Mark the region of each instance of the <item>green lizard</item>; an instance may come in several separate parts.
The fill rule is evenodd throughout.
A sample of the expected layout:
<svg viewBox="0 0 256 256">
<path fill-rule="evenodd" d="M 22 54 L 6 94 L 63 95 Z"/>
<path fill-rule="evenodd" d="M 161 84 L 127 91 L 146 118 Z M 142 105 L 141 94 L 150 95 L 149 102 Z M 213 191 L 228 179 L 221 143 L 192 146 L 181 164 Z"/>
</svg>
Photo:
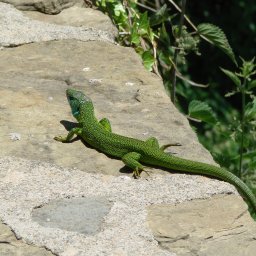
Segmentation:
<svg viewBox="0 0 256 256">
<path fill-rule="evenodd" d="M 72 112 L 73 116 L 78 120 L 79 126 L 70 130 L 67 136 L 64 137 L 60 136 L 54 137 L 55 140 L 63 142 L 70 142 L 74 135 L 78 135 L 86 142 L 94 148 L 108 155 L 121 159 L 125 165 L 132 169 L 134 177 L 137 178 L 144 169 L 143 163 L 147 165 L 156 166 L 189 173 L 211 176 L 228 182 L 236 186 L 241 193 L 246 197 L 256 211 L 256 198 L 252 192 L 243 181 L 233 174 L 225 169 L 208 164 L 200 162 L 188 160 L 174 156 L 164 152 L 165 148 L 171 145 L 170 144 L 160 147 L 156 138 L 152 137 L 145 141 L 127 137 L 113 133 L 112 132 L 109 120 L 105 118 L 99 121 L 95 118 L 93 104 L 90 98 L 81 92 L 73 89 L 67 89 L 66 93 Z"/>
</svg>

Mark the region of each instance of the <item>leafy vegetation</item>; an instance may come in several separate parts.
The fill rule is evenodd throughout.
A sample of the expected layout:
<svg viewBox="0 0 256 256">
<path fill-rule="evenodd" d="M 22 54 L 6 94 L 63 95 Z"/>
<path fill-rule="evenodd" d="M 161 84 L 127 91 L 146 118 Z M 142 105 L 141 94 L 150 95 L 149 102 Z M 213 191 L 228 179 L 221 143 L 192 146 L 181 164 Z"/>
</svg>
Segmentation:
<svg viewBox="0 0 256 256">
<path fill-rule="evenodd" d="M 194 127 L 197 131 L 200 141 L 209 149 L 216 161 L 233 172 L 246 182 L 256 194 L 256 149 L 255 145 L 256 133 L 256 99 L 255 95 L 256 81 L 255 77 L 256 69 L 254 58 L 248 61 L 240 58 L 238 62 L 236 56 L 223 30 L 214 24 L 209 23 L 213 20 L 206 8 L 208 3 L 213 6 L 221 4 L 210 1 L 206 3 L 188 3 L 193 6 L 203 5 L 203 14 L 196 12 L 198 8 L 193 10 L 196 15 L 192 15 L 198 23 L 198 17 L 209 17 L 209 21 L 195 25 L 185 14 L 186 0 L 179 1 L 181 9 L 174 0 L 141 1 L 135 0 L 96 0 L 97 6 L 109 15 L 120 31 L 118 40 L 121 44 L 133 47 L 140 56 L 146 69 L 155 73 L 163 78 L 166 91 L 178 108 L 186 114 Z M 256 6 L 248 0 L 249 10 L 245 6 L 246 0 L 239 0 L 234 5 L 243 10 L 249 17 L 253 17 L 253 10 L 256 15 Z M 201 77 L 204 73 L 209 74 L 207 81 L 210 86 L 198 82 L 192 81 L 191 77 Z M 203 58 L 205 65 L 192 67 L 191 59 L 195 62 Z M 222 58 L 223 62 L 214 62 L 215 56 L 221 53 L 229 58 Z M 229 79 L 219 84 L 214 80 L 219 81 L 221 73 Z M 256 31 L 256 24 L 249 22 L 251 31 Z M 222 96 L 222 91 L 231 88 L 230 92 Z M 214 74 L 207 73 L 210 69 L 214 70 Z M 221 51 L 214 50 L 214 57 L 212 46 Z M 247 52 L 254 53 L 249 48 Z M 228 19 L 228 16 L 219 19 Z M 229 65 L 229 69 L 223 67 Z M 218 91 L 220 84 L 222 88 Z M 222 67 L 217 69 L 218 65 Z"/>
</svg>

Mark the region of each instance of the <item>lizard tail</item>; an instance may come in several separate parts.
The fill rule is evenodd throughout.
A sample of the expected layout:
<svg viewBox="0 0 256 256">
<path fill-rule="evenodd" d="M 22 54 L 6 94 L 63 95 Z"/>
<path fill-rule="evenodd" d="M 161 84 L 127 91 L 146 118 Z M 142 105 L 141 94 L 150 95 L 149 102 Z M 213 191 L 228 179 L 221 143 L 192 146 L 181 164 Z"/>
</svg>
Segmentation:
<svg viewBox="0 0 256 256">
<path fill-rule="evenodd" d="M 241 195 L 247 199 L 256 212 L 256 198 L 251 190 L 242 180 L 232 173 L 227 170 L 223 168 L 208 164 L 200 162 L 188 160 L 181 158 L 165 154 L 167 155 L 161 157 L 157 157 L 159 162 L 156 164 L 169 169 L 196 174 L 203 175 L 216 178 L 230 183 L 236 187 L 239 191 Z"/>
</svg>

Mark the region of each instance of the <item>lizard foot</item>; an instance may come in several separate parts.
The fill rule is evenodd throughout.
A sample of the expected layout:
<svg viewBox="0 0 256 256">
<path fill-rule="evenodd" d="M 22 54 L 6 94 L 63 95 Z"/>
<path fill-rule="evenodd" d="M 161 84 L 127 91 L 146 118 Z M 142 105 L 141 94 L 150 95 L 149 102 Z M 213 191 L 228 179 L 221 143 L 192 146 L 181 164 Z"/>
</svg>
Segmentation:
<svg viewBox="0 0 256 256">
<path fill-rule="evenodd" d="M 148 171 L 143 168 L 136 168 L 133 172 L 133 177 L 136 179 L 140 178 L 141 173 L 144 172 L 149 176 L 150 176 L 149 171 Z"/>
<path fill-rule="evenodd" d="M 160 149 L 164 151 L 166 148 L 174 146 L 183 146 L 179 143 L 169 143 L 171 144 L 166 144 L 160 147 Z"/>
</svg>

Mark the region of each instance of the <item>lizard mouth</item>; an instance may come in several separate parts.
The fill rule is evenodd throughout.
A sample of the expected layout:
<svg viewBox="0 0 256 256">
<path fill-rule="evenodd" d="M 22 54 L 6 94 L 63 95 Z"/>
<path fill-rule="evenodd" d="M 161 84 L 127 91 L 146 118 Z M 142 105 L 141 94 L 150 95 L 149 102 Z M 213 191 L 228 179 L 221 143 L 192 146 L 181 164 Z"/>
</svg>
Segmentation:
<svg viewBox="0 0 256 256">
<path fill-rule="evenodd" d="M 70 88 L 66 90 L 66 95 L 68 100 L 76 100 L 80 102 L 81 103 L 87 102 L 91 102 L 91 100 L 87 95 L 86 96 L 83 92 L 79 91 Z"/>
</svg>

